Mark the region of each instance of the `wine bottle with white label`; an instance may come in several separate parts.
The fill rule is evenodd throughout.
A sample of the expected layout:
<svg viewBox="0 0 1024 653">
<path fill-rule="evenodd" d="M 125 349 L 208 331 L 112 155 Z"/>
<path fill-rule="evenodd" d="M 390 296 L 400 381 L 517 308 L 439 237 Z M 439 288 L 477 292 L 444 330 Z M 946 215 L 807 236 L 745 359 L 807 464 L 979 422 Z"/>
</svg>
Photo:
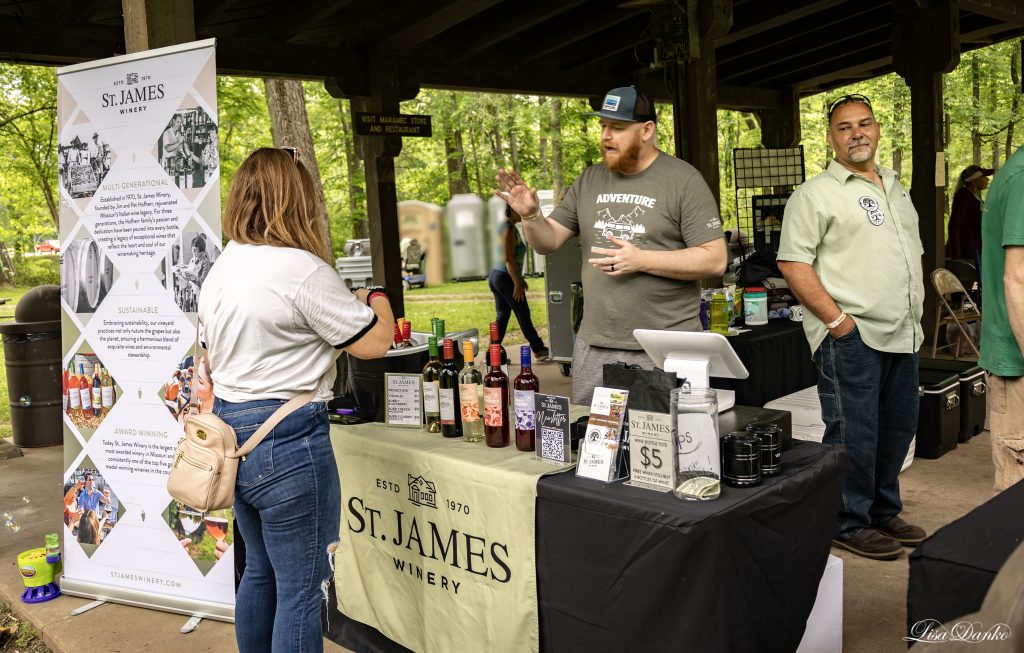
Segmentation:
<svg viewBox="0 0 1024 653">
<path fill-rule="evenodd" d="M 424 411 L 426 422 L 426 430 L 431 433 L 437 433 L 441 432 L 440 413 L 439 384 L 440 375 L 443 365 L 439 359 L 438 340 L 434 335 L 428 338 L 429 360 L 422 370 L 423 382 Z"/>
<path fill-rule="evenodd" d="M 534 396 L 539 390 L 539 378 L 532 373 L 531 349 L 527 344 L 521 348 L 521 371 L 515 378 L 513 382 L 513 405 L 515 426 L 516 446 L 520 451 L 533 451 L 535 447 L 535 434 L 536 430 Z"/>
<path fill-rule="evenodd" d="M 483 422 L 480 409 L 479 388 L 483 381 L 483 377 L 480 371 L 474 364 L 473 343 L 468 339 L 463 341 L 463 357 L 465 365 L 459 375 L 459 387 L 463 440 L 467 442 L 479 442 L 484 439 Z"/>
</svg>

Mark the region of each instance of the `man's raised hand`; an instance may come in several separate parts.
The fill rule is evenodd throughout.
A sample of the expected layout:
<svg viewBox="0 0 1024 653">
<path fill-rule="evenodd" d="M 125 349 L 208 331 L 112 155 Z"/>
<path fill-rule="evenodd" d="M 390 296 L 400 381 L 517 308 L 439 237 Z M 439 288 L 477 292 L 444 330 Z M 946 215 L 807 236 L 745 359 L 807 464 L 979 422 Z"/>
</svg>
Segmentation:
<svg viewBox="0 0 1024 653">
<path fill-rule="evenodd" d="M 540 209 L 540 201 L 536 189 L 527 186 L 517 171 L 500 169 L 495 177 L 500 189 L 493 192 L 498 197 L 506 201 L 512 209 L 521 216 L 534 216 Z"/>
</svg>

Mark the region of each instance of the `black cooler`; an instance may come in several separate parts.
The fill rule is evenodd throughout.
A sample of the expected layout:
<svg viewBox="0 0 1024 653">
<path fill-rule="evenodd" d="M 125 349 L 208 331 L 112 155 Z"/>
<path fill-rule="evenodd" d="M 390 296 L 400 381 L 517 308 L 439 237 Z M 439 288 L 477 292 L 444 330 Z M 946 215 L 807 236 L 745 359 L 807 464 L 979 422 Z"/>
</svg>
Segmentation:
<svg viewBox="0 0 1024 653">
<path fill-rule="evenodd" d="M 973 361 L 921 358 L 918 366 L 922 370 L 937 370 L 958 374 L 959 380 L 960 409 L 961 413 L 960 421 L 959 442 L 966 442 L 983 430 L 986 416 L 986 395 L 987 387 L 984 370 Z"/>
<path fill-rule="evenodd" d="M 960 427 L 960 411 L 959 378 L 955 373 L 932 370 L 919 370 L 919 383 L 920 410 L 915 453 L 915 457 L 935 459 L 956 448 Z"/>
</svg>

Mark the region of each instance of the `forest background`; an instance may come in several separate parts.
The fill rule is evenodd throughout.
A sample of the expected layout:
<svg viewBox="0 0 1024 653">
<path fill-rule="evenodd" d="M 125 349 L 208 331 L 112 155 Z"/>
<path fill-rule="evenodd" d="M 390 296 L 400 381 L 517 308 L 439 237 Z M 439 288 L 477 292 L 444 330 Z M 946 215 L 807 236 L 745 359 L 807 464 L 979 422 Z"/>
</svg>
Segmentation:
<svg viewBox="0 0 1024 653">
<path fill-rule="evenodd" d="M 398 200 L 412 199 L 444 205 L 452 195 L 467 192 L 489 197 L 497 167 L 518 168 L 532 186 L 554 189 L 556 196 L 589 164 L 600 162 L 598 123 L 583 114 L 590 110 L 584 99 L 488 94 L 423 89 L 417 98 L 402 104 L 402 112 L 433 116 L 432 138 L 407 138 L 396 164 Z M 363 168 L 352 133 L 352 109 L 349 101 L 332 98 L 319 83 L 222 76 L 218 78 L 222 198 L 226 194 L 234 172 L 253 147 L 294 144 L 316 160 L 336 257 L 347 239 L 368 236 Z M 6 64 L 0 65 L 0 240 L 13 255 L 13 284 L 56 283 L 56 265 L 42 265 L 26 256 L 41 239 L 56 238 L 59 207 L 57 191 L 55 70 L 51 68 Z M 1021 40 L 1012 40 L 964 54 L 956 70 L 944 76 L 947 206 L 959 172 L 972 162 L 997 169 L 1024 140 L 1024 128 L 1017 129 L 1024 109 L 1021 105 Z M 832 155 L 825 142 L 825 105 L 831 99 L 850 92 L 870 96 L 883 130 L 878 162 L 895 169 L 906 187 L 912 171 L 909 89 L 898 75 L 891 74 L 801 99 L 801 125 L 807 178 L 819 173 Z M 721 211 L 727 228 L 736 224 L 733 149 L 760 146 L 760 130 L 756 114 L 722 110 L 718 111 Z M 672 153 L 672 107 L 660 104 L 658 128 L 661 148 Z"/>
</svg>

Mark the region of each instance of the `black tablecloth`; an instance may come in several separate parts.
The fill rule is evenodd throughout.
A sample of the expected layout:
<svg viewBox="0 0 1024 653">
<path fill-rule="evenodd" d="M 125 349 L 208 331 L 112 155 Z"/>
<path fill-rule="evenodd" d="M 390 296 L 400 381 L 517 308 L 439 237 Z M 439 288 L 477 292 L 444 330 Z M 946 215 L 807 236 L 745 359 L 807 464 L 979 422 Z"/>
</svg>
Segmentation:
<svg viewBox="0 0 1024 653">
<path fill-rule="evenodd" d="M 999 570 L 1024 538 L 1024 482 L 1020 482 L 933 534 L 911 554 L 909 564 L 908 603 L 908 633 L 916 622 L 926 619 L 933 619 L 944 623 L 979 610 L 986 594 Z"/>
<path fill-rule="evenodd" d="M 762 406 L 767 402 L 817 384 L 817 373 L 801 323 L 784 320 L 770 320 L 768 324 L 754 327 L 748 332 L 729 337 L 729 342 L 751 375 L 746 380 L 712 378 L 711 387 L 736 390 L 736 403 L 751 406 Z"/>
<path fill-rule="evenodd" d="M 827 559 L 846 461 L 845 451 L 816 443 L 796 441 L 783 457 L 784 473 L 753 489 L 724 488 L 719 500 L 699 504 L 617 483 L 605 485 L 566 473 L 545 477 L 538 484 L 537 513 L 537 566 L 542 650 L 554 652 L 697 651 L 704 653 L 722 651 L 793 652 L 799 645 Z M 406 651 L 370 627 L 347 619 L 331 600 L 327 636 L 354 651 Z"/>
</svg>

